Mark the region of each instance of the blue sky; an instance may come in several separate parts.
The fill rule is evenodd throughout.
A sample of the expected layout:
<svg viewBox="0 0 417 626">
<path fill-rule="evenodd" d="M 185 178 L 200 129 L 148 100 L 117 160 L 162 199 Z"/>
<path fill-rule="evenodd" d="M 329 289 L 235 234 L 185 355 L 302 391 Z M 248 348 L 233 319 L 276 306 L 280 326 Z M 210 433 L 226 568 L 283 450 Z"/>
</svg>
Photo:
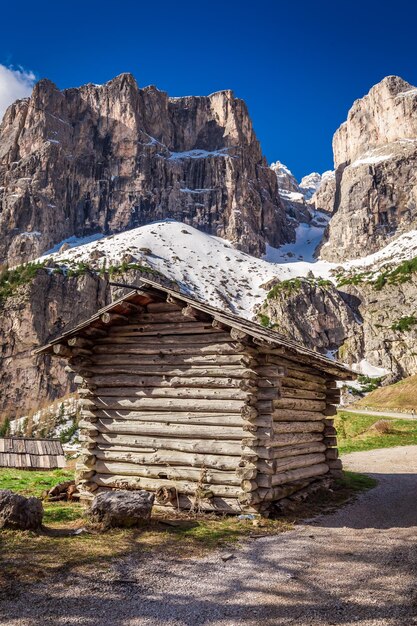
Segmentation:
<svg viewBox="0 0 417 626">
<path fill-rule="evenodd" d="M 278 159 L 286 163 L 298 178 L 312 170 L 322 171 L 332 167 L 331 141 L 334 131 L 345 118 L 352 103 L 386 75 L 397 74 L 417 85 L 417 48 L 415 31 L 417 8 L 412 1 L 381 2 L 353 0 L 349 2 L 270 1 L 244 2 L 213 0 L 207 3 L 185 1 L 169 2 L 114 1 L 30 2 L 22 0 L 18 3 L 3 4 L 1 12 L 0 64 L 20 66 L 39 77 L 48 77 L 61 88 L 80 85 L 86 82 L 103 83 L 121 72 L 132 71 L 141 87 L 152 83 L 174 96 L 194 94 L 200 95 L 227 88 L 246 101 L 262 148 L 269 162 Z"/>
</svg>

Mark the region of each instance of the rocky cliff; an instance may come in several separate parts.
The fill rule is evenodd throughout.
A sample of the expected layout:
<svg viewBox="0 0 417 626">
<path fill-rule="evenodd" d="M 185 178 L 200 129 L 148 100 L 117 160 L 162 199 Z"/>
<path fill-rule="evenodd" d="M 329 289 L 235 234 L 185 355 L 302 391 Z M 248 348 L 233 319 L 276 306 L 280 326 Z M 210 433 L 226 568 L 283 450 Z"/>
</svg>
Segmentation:
<svg viewBox="0 0 417 626">
<path fill-rule="evenodd" d="M 8 297 L 0 301 L 0 416 L 5 415 L 12 417 L 24 415 L 27 411 L 36 410 L 45 402 L 61 397 L 70 390 L 70 379 L 64 370 L 65 362 L 55 359 L 33 356 L 32 351 L 53 337 L 58 335 L 66 328 L 72 327 L 94 313 L 109 301 L 110 295 L 107 282 L 89 273 L 78 276 L 69 277 L 41 269 L 25 284 L 19 287 Z"/>
<path fill-rule="evenodd" d="M 133 76 L 124 74 L 101 86 L 91 84 L 62 91 L 46 79 L 36 85 L 30 98 L 18 101 L 7 110 L 0 128 L 0 263 L 16 264 L 34 258 L 67 238 L 99 233 L 110 234 L 168 217 L 190 224 L 206 232 L 227 238 L 244 251 L 259 256 L 264 250 L 265 242 L 277 246 L 291 239 L 294 230 L 287 222 L 277 191 L 276 177 L 267 166 L 254 132 L 245 104 L 229 91 L 221 91 L 206 97 L 171 98 L 154 87 L 139 89 Z"/>
<path fill-rule="evenodd" d="M 356 101 L 349 112 L 347 121 L 339 128 L 334 137 L 333 145 L 336 176 L 333 199 L 334 218 L 330 222 L 327 237 L 327 244 L 322 248 L 321 255 L 325 259 L 336 261 L 359 257 L 378 250 L 388 243 L 392 238 L 417 226 L 417 89 L 399 77 L 389 76 L 371 89 L 368 95 Z"/>
</svg>

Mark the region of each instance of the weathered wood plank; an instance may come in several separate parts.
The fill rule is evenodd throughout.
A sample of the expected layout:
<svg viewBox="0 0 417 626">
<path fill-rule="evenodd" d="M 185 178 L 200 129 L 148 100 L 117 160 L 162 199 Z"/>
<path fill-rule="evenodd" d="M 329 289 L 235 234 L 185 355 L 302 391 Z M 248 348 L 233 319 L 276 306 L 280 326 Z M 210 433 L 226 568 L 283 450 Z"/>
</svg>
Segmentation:
<svg viewBox="0 0 417 626">
<path fill-rule="evenodd" d="M 156 450 L 150 449 L 144 452 L 137 449 L 106 444 L 100 444 L 92 452 L 98 459 L 152 465 L 161 465 L 199 467 L 212 468 L 227 471 L 235 471 L 239 463 L 239 458 L 235 456 L 216 455 L 192 453 L 160 449 Z"/>
<path fill-rule="evenodd" d="M 160 423 L 124 420 L 117 420 L 101 418 L 94 425 L 94 429 L 100 433 L 129 434 L 139 437 L 154 437 L 163 439 L 167 437 L 174 437 L 188 439 L 193 439 L 226 440 L 241 441 L 244 437 L 247 438 L 251 434 L 238 427 L 217 426 L 214 430 L 212 426 L 188 424 L 166 423 L 162 428 Z M 82 421 L 79 428 L 87 428 Z"/>
<path fill-rule="evenodd" d="M 289 409 L 309 411 L 316 411 L 321 412 L 326 410 L 326 402 L 322 401 L 300 399 L 290 398 L 281 398 L 273 401 L 274 407 L 277 409 Z"/>
<path fill-rule="evenodd" d="M 195 438 L 186 440 L 188 439 L 169 438 L 164 432 L 163 436 L 157 437 L 130 435 L 111 433 L 99 433 L 96 438 L 90 440 L 98 444 L 110 444 L 113 446 L 128 446 L 133 449 L 154 448 L 156 450 L 161 449 L 204 454 L 210 454 L 240 457 L 243 452 L 252 452 L 236 440 L 231 441 L 200 439 Z"/>
<path fill-rule="evenodd" d="M 235 471 L 223 471 L 214 469 L 202 468 L 195 468 L 177 465 L 173 467 L 165 465 L 149 465 L 99 459 L 96 463 L 95 470 L 100 474 L 106 474 L 143 477 L 145 478 L 162 479 L 178 482 L 179 481 L 187 481 L 198 482 L 204 475 L 204 484 L 240 486 L 241 482 L 241 478 L 236 475 Z"/>
<path fill-rule="evenodd" d="M 245 404 L 240 400 L 220 400 L 212 399 L 208 400 L 202 399 L 162 398 L 138 398 L 132 399 L 120 397 L 110 397 L 95 397 L 91 400 L 84 400 L 83 404 L 85 408 L 94 407 L 106 409 L 116 409 L 149 410 L 153 412 L 166 411 L 183 411 L 204 412 L 235 413 L 239 413 Z"/>
<path fill-rule="evenodd" d="M 140 489 L 155 491 L 161 487 L 174 487 L 180 494 L 192 495 L 196 495 L 197 485 L 195 482 L 187 481 L 177 481 L 139 477 L 129 477 L 121 475 L 116 475 L 96 474 L 93 480 L 97 485 L 117 488 Z M 203 486 L 207 496 L 236 497 L 243 492 L 239 487 L 234 486 L 218 485 L 211 484 Z"/>
</svg>

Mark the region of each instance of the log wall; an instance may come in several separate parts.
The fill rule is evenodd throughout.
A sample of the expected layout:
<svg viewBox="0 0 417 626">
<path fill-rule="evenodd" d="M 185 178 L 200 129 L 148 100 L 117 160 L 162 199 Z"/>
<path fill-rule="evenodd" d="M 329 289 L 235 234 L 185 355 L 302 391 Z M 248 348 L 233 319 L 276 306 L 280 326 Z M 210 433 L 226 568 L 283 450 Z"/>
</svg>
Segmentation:
<svg viewBox="0 0 417 626">
<path fill-rule="evenodd" d="M 340 472 L 333 422 L 330 418 L 338 401 L 338 391 L 331 377 L 308 365 L 288 358 L 284 351 L 254 344 L 244 332 L 233 330 L 190 307 L 171 302 L 148 302 L 138 306 L 127 303 L 124 309 L 102 315 L 100 325 L 68 340 L 66 344 L 55 344 L 54 353 L 70 358 L 71 367 L 76 371 L 81 399 L 81 437 L 84 449 L 78 468 L 78 481 L 80 489 L 92 493 L 108 488 L 143 489 L 155 491 L 157 504 L 167 506 L 227 512 L 266 510 L 273 502 L 289 495 L 327 474 Z"/>
<path fill-rule="evenodd" d="M 227 331 L 213 327 L 211 319 L 196 319 L 190 309 L 162 302 L 150 304 L 124 322 L 118 318 L 108 318 L 109 329 L 106 335 L 96 338 L 84 360 L 76 362 L 82 407 L 81 427 L 85 448 L 78 471 L 79 480 L 85 489 L 92 491 L 102 488 L 148 489 L 156 492 L 158 504 L 228 512 L 241 510 L 240 499 L 244 482 L 250 480 L 256 468 L 250 443 L 258 426 L 269 427 L 269 421 L 257 421 L 254 394 L 256 387 L 255 360 L 244 345 L 233 339 Z M 250 456 L 242 461 L 242 451 Z"/>
</svg>

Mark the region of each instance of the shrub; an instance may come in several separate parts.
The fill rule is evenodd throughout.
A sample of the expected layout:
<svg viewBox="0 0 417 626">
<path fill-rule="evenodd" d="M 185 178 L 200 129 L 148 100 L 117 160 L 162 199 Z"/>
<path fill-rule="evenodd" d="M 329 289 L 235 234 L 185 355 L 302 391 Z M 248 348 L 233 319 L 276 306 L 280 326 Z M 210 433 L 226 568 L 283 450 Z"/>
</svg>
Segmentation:
<svg viewBox="0 0 417 626">
<path fill-rule="evenodd" d="M 374 428 L 378 433 L 383 434 L 391 434 L 396 431 L 393 427 L 392 423 L 388 420 L 380 420 L 376 422 L 375 422 L 373 426 L 373 430 Z"/>
<path fill-rule="evenodd" d="M 405 316 L 401 318 L 396 322 L 393 323 L 391 327 L 392 330 L 402 332 L 410 331 L 413 326 L 417 324 L 417 319 L 416 317 L 412 315 L 413 316 Z"/>
<path fill-rule="evenodd" d="M 45 262 L 41 263 L 32 262 L 27 264 L 16 267 L 12 269 L 3 269 L 0 275 L 0 302 L 1 302 L 12 296 L 20 286 L 30 283 L 36 276 L 39 271 L 45 267 Z"/>
</svg>

